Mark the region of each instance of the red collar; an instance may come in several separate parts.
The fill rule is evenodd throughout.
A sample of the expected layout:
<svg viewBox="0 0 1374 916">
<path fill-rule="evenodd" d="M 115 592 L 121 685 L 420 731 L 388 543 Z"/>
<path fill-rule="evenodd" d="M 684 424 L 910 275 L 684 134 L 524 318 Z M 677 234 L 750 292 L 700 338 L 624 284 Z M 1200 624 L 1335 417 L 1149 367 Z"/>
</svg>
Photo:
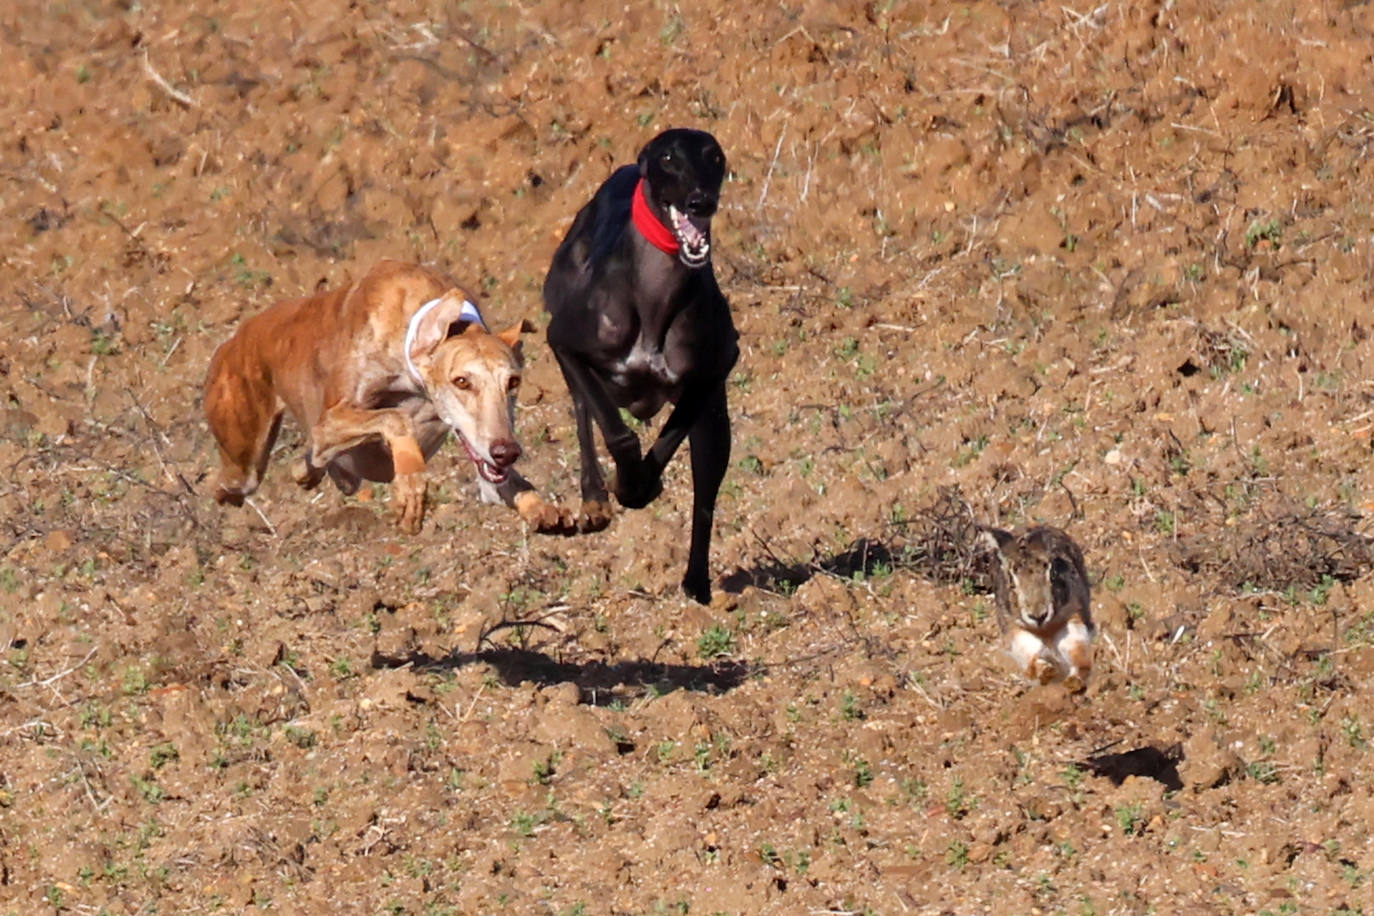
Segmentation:
<svg viewBox="0 0 1374 916">
<path fill-rule="evenodd" d="M 650 208 L 644 193 L 644 182 L 642 177 L 637 184 L 632 197 L 632 221 L 644 238 L 657 248 L 670 256 L 679 254 L 680 245 L 672 231 L 660 221 Z"/>
</svg>

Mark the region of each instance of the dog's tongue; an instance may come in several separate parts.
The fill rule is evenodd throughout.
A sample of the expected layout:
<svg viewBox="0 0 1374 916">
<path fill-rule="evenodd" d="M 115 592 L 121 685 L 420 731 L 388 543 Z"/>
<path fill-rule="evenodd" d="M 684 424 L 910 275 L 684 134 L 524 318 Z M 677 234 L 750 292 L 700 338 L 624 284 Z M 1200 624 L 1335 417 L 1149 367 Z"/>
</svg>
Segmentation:
<svg viewBox="0 0 1374 916">
<path fill-rule="evenodd" d="M 507 477 L 507 473 L 498 469 L 493 465 L 479 458 L 476 462 L 479 474 L 490 483 L 497 484 L 503 483 Z"/>
<path fill-rule="evenodd" d="M 670 206 L 669 212 L 675 234 L 681 246 L 680 257 L 690 266 L 698 266 L 704 263 L 709 256 L 710 242 L 706 234 L 701 230 L 684 214 Z"/>
<path fill-rule="evenodd" d="M 484 479 L 493 484 L 502 484 L 507 478 L 507 472 L 486 461 L 471 445 L 463 434 L 455 427 L 453 431 L 463 446 L 470 458 L 476 466 L 479 473 Z"/>
</svg>

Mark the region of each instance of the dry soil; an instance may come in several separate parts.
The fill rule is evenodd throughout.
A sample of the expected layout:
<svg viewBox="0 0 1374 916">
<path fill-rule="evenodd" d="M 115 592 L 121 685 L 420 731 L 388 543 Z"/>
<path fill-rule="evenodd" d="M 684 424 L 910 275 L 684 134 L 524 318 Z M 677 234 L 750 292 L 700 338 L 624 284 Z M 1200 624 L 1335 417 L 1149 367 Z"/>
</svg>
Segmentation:
<svg viewBox="0 0 1374 916">
<path fill-rule="evenodd" d="M 914 913 L 1374 913 L 1373 593 L 1368 532 L 1374 499 L 1371 277 L 1374 273 L 1374 6 L 1356 2 L 653 2 L 8 2 L 0 11 L 0 468 L 0 913 Z M 718 512 L 710 608 L 679 596 L 691 486 L 685 454 L 672 464 L 662 499 L 590 536 L 531 535 L 511 511 L 478 503 L 471 465 L 451 446 L 437 457 L 431 511 L 419 537 L 397 533 L 381 486 L 355 497 L 297 490 L 286 471 L 299 434 L 288 428 L 253 507 L 219 508 L 209 497 L 215 458 L 198 399 L 209 356 L 244 317 L 281 298 L 348 281 L 381 256 L 433 262 L 474 286 L 493 320 L 543 319 L 538 289 L 556 242 L 595 187 L 658 130 L 679 124 L 713 131 L 731 161 L 713 259 L 742 333 L 743 355 L 729 385 L 735 445 Z M 1099 666 L 1085 695 L 1024 683 L 1005 660 L 983 582 L 946 524 L 966 506 L 981 523 L 1064 525 L 1083 545 L 1096 588 Z M 532 336 L 519 418 L 526 474 L 563 502 L 576 500 L 576 448 L 567 392 L 540 334 Z"/>
</svg>

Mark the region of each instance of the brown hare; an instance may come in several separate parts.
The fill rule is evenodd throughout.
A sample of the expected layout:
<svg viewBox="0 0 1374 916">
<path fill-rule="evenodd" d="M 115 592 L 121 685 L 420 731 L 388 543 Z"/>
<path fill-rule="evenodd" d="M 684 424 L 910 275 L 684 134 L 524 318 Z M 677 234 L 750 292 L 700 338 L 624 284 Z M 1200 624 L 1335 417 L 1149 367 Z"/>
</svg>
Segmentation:
<svg viewBox="0 0 1374 916">
<path fill-rule="evenodd" d="M 1027 677 L 1042 684 L 1063 680 L 1067 688 L 1076 692 L 1085 689 L 1091 670 L 1095 629 L 1091 617 L 1091 594 L 1082 554 L 1076 543 L 1062 530 L 1048 526 L 1035 526 L 1012 532 L 985 527 L 979 539 L 990 555 L 1001 632 L 1011 635 L 1010 654 Z"/>
</svg>

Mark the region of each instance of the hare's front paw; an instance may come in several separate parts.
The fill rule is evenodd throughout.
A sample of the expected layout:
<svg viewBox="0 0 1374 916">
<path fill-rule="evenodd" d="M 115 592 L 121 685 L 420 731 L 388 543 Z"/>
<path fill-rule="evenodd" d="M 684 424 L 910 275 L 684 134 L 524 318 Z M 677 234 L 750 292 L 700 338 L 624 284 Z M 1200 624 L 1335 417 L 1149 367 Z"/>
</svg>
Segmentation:
<svg viewBox="0 0 1374 916">
<path fill-rule="evenodd" d="M 1043 685 L 1052 683 L 1060 678 L 1060 673 L 1057 667 L 1050 661 L 1042 656 L 1037 656 L 1029 662 L 1026 668 L 1027 677 Z"/>
</svg>

